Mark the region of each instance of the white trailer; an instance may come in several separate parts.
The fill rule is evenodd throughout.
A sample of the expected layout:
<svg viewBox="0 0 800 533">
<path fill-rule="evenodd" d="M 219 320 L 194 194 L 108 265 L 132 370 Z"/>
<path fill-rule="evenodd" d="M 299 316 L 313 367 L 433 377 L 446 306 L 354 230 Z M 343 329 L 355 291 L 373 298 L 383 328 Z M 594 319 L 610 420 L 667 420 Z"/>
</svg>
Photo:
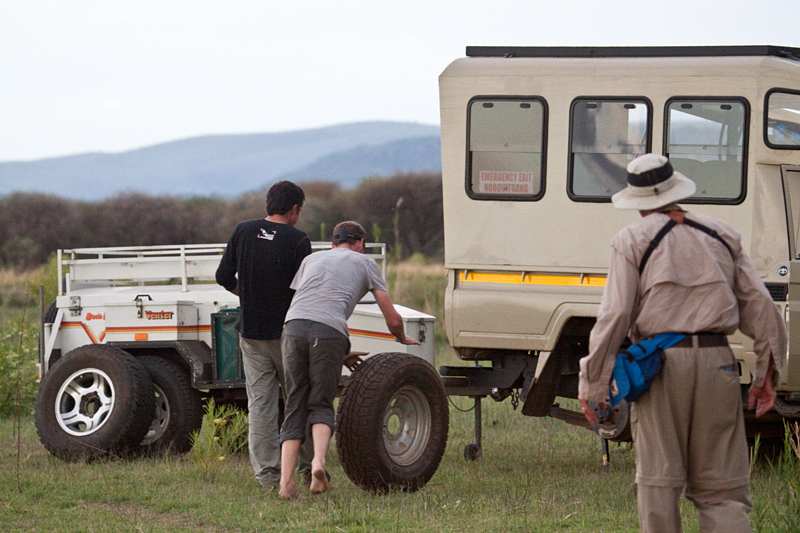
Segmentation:
<svg viewBox="0 0 800 533">
<path fill-rule="evenodd" d="M 246 405 L 245 383 L 237 330 L 239 298 L 215 283 L 215 273 L 226 246 L 222 244 L 200 245 L 88 248 L 58 251 L 59 296 L 42 315 L 38 369 L 41 382 L 36 402 L 36 426 L 42 442 L 51 453 L 66 460 L 104 455 L 167 450 L 183 453 L 191 448 L 191 434 L 201 426 L 204 399 Z M 393 483 L 408 486 L 401 470 L 419 459 L 429 440 L 419 443 L 419 424 L 433 424 L 427 393 L 420 393 L 420 387 L 383 373 L 370 380 L 344 379 L 350 386 L 390 392 L 383 405 L 369 407 L 378 414 L 380 428 L 355 426 L 336 438 L 360 441 L 371 438 L 388 463 L 383 469 L 402 468 Z M 427 373 L 438 384 L 434 369 L 434 317 L 396 304 L 407 333 L 421 342 L 420 346 L 406 346 L 395 342 L 370 292 L 357 306 L 348 323 L 352 347 L 349 368 L 375 366 L 371 354 L 381 354 L 384 361 L 406 361 L 418 375 Z M 367 472 L 364 485 L 388 488 L 392 478 L 374 469 Z M 386 270 L 385 244 L 366 244 L 367 252 Z M 352 402 L 340 399 L 340 419 Z M 330 243 L 312 243 L 312 251 L 330 248 Z M 447 416 L 443 388 L 440 396 L 429 401 L 441 403 Z M 398 404 L 411 400 L 410 408 L 398 408 Z M 413 470 L 410 478 L 419 479 L 418 470 Z"/>
</svg>

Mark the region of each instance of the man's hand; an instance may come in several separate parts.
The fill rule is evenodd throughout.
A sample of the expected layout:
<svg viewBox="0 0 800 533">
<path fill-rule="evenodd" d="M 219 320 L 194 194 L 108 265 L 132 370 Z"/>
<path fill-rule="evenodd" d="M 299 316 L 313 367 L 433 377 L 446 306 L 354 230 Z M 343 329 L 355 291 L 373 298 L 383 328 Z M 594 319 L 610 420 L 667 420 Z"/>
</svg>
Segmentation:
<svg viewBox="0 0 800 533">
<path fill-rule="evenodd" d="M 400 343 L 406 345 L 421 345 L 421 343 L 417 340 L 407 335 L 405 335 L 402 339 L 398 337 L 395 337 L 395 340 Z"/>
<path fill-rule="evenodd" d="M 773 383 L 773 369 L 771 361 L 770 363 L 763 386 L 750 388 L 749 395 L 748 410 L 756 409 L 756 417 L 760 417 L 772 408 L 776 398 L 776 394 Z"/>
<path fill-rule="evenodd" d="M 593 425 L 599 423 L 599 419 L 596 412 L 590 408 L 588 400 L 583 399 L 579 399 L 581 406 L 582 411 L 585 417 L 589 423 Z M 598 404 L 599 409 L 603 410 L 606 406 L 602 402 Z"/>
</svg>

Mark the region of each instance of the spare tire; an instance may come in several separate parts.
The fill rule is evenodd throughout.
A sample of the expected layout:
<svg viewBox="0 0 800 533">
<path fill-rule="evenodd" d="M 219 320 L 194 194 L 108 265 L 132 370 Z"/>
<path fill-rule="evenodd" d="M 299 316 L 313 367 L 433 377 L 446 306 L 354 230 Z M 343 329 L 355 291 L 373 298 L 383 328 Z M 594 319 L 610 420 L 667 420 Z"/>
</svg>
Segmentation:
<svg viewBox="0 0 800 533">
<path fill-rule="evenodd" d="M 398 490 L 414 491 L 424 486 L 436 471 L 444 453 L 448 436 L 449 414 L 447 398 L 439 377 L 433 367 L 421 358 L 401 353 L 386 353 L 372 356 L 356 368 L 342 391 L 336 421 L 336 440 L 338 457 L 347 476 L 358 486 L 368 491 L 380 493 Z"/>
<path fill-rule="evenodd" d="M 46 449 L 59 458 L 70 461 L 108 456 L 123 456 L 135 451 L 147 432 L 154 415 L 153 386 L 147 371 L 141 363 L 120 348 L 107 345 L 86 345 L 73 350 L 60 359 L 46 375 L 40 386 L 35 403 L 35 421 L 39 437 Z"/>
</svg>

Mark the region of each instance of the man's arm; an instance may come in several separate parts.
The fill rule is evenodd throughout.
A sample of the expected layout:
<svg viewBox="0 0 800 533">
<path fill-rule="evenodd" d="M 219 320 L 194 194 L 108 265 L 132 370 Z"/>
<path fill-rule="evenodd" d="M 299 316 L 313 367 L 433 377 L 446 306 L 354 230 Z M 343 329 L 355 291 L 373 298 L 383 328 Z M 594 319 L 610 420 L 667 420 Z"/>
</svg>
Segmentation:
<svg viewBox="0 0 800 533">
<path fill-rule="evenodd" d="M 597 414 L 589 408 L 589 401 L 594 401 L 603 410 L 616 355 L 620 346 L 628 332 L 633 321 L 633 311 L 638 293 L 639 276 L 637 267 L 614 249 L 612 249 L 612 259 L 596 322 L 590 334 L 588 355 L 580 360 L 579 385 L 579 399 L 583 413 L 587 420 L 593 424 L 598 422 Z"/>
<path fill-rule="evenodd" d="M 418 345 L 422 343 L 405 334 L 403 322 L 401 315 L 395 309 L 389 296 L 388 292 L 376 289 L 372 291 L 375 297 L 377 303 L 384 317 L 389 330 L 394 336 L 396 341 L 405 345 Z"/>
<path fill-rule="evenodd" d="M 294 273 L 296 274 L 300 267 L 304 259 L 312 253 L 311 242 L 309 237 L 306 234 L 300 241 L 297 246 L 295 250 L 296 255 L 295 258 Z"/>
<path fill-rule="evenodd" d="M 758 404 L 756 415 L 766 412 L 772 405 L 776 396 L 774 388 L 779 379 L 783 358 L 787 352 L 788 335 L 783 317 L 776 307 L 751 259 L 741 251 L 735 263 L 735 282 L 734 291 L 739 302 L 740 330 L 746 335 L 754 339 L 754 351 L 757 355 L 756 366 L 750 392 L 750 410 Z"/>
<path fill-rule="evenodd" d="M 748 410 L 756 409 L 756 417 L 760 417 L 767 412 L 773 407 L 776 397 L 776 393 L 774 389 L 773 378 L 774 369 L 772 361 L 770 359 L 768 370 L 765 376 L 763 386 L 759 387 L 754 386 L 750 389 L 749 394 Z"/>
<path fill-rule="evenodd" d="M 235 245 L 236 230 L 230 238 L 215 274 L 216 282 L 227 290 L 235 295 L 239 296 L 238 287 L 236 258 Z"/>
</svg>

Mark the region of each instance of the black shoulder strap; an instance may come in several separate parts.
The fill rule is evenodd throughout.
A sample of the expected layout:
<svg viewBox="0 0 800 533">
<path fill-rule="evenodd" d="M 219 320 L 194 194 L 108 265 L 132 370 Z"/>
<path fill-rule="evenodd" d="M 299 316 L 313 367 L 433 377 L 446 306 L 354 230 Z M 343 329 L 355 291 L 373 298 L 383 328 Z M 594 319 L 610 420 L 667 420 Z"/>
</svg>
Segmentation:
<svg viewBox="0 0 800 533">
<path fill-rule="evenodd" d="M 639 274 L 641 275 L 650 256 L 663 238 L 677 223 L 674 219 L 670 219 L 661 229 L 655 237 L 651 241 L 640 262 L 639 269 Z"/>
<path fill-rule="evenodd" d="M 663 226 L 659 232 L 651 241 L 640 262 L 639 269 L 639 274 L 641 275 L 650 256 L 666 234 L 675 226 L 680 223 L 684 223 L 707 234 L 722 243 L 729 252 L 733 260 L 736 260 L 733 251 L 726 241 L 714 230 L 700 223 L 685 217 L 681 211 L 673 217 L 673 212 L 669 212 L 670 220 Z"/>
<path fill-rule="evenodd" d="M 734 254 L 731 248 L 725 240 L 714 230 L 708 227 L 690 219 L 684 218 L 684 223 L 705 233 L 709 235 L 717 240 L 723 244 L 729 252 L 732 258 L 734 258 Z"/>
</svg>

